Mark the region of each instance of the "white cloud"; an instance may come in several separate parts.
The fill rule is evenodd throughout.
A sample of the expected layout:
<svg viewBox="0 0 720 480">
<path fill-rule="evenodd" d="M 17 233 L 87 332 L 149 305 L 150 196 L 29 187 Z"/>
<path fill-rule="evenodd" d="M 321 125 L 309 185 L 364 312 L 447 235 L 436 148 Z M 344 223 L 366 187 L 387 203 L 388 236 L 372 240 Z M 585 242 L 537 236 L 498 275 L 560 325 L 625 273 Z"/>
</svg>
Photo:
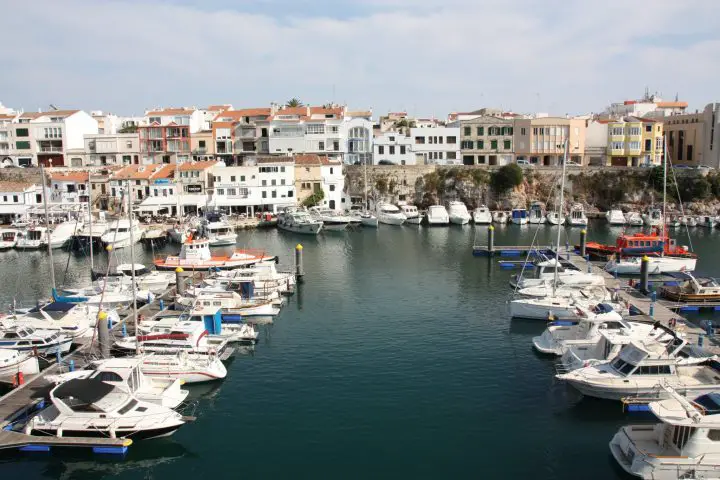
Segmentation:
<svg viewBox="0 0 720 480">
<path fill-rule="evenodd" d="M 3 2 L 4 17 L 14 20 L 5 24 L 4 37 L 14 40 L 0 51 L 2 102 L 30 110 L 50 103 L 131 113 L 152 105 L 197 105 L 229 101 L 237 105 L 256 106 L 296 96 L 308 102 L 324 102 L 332 99 L 358 107 L 372 107 L 377 111 L 405 109 L 423 116 L 492 105 L 523 111 L 543 110 L 555 113 L 597 111 L 611 101 L 639 95 L 646 85 L 671 97 L 677 91 L 697 109 L 718 98 L 714 88 L 720 69 L 720 35 L 714 27 L 720 8 L 715 2 L 655 0 L 652 4 L 614 0 L 603 2 L 446 0 L 441 3 L 428 0 L 369 0 L 352 4 L 339 2 L 334 11 L 347 7 L 347 16 L 284 15 L 288 0 L 265 1 L 263 11 L 275 10 L 275 14 L 211 8 L 206 1 L 201 8 L 178 4 L 122 1 L 36 0 L 28 2 Z"/>
</svg>

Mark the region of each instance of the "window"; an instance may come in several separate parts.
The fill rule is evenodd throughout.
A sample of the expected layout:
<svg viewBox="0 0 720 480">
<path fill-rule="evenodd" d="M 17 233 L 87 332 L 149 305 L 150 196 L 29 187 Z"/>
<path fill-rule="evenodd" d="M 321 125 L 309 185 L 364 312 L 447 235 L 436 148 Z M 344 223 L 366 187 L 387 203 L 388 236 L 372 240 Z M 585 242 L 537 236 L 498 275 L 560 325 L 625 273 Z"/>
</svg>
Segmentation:
<svg viewBox="0 0 720 480">
<path fill-rule="evenodd" d="M 482 126 L 478 126 L 476 130 L 478 136 L 483 136 L 484 134 L 484 127 Z"/>
<path fill-rule="evenodd" d="M 498 147 L 498 141 L 496 140 L 491 140 L 491 149 L 496 150 Z"/>
<path fill-rule="evenodd" d="M 29 135 L 29 129 L 25 128 L 20 128 L 16 129 L 16 136 L 19 137 L 28 137 Z"/>
<path fill-rule="evenodd" d="M 153 196 L 157 197 L 159 196 L 158 194 L 158 190 L 159 189 L 155 188 L 153 190 Z"/>
<path fill-rule="evenodd" d="M 403 145 L 401 145 L 400 148 L 400 154 L 402 155 L 406 154 L 406 147 Z"/>
<path fill-rule="evenodd" d="M 415 138 L 415 144 L 425 144 L 425 137 L 423 136 L 419 136 Z"/>
<path fill-rule="evenodd" d="M 636 141 L 631 141 L 633 142 L 629 142 L 629 149 L 632 150 L 640 150 L 640 142 Z"/>
<path fill-rule="evenodd" d="M 263 187 L 264 186 L 267 186 L 267 180 L 263 179 L 261 183 Z"/>
<path fill-rule="evenodd" d="M 141 183 L 141 181 L 139 180 L 135 180 L 135 185 L 140 185 Z"/>
<path fill-rule="evenodd" d="M 225 194 L 225 190 L 220 188 L 217 189 L 217 194 L 219 195 L 223 195 Z"/>
<path fill-rule="evenodd" d="M 505 140 L 504 139 L 503 146 L 505 150 L 510 150 L 511 148 L 511 140 Z"/>
<path fill-rule="evenodd" d="M 645 142 L 645 151 L 651 151 L 652 149 L 652 140 L 650 139 L 646 139 Z"/>
<path fill-rule="evenodd" d="M 446 137 L 446 143 L 449 144 L 456 144 L 457 140 L 456 141 L 456 136 L 450 136 Z"/>
<path fill-rule="evenodd" d="M 641 132 L 640 131 L 640 127 L 633 127 L 629 128 L 629 135 L 632 136 L 639 136 Z"/>
<path fill-rule="evenodd" d="M 395 146 L 389 146 L 389 153 L 390 155 L 394 155 L 395 153 Z"/>
<path fill-rule="evenodd" d="M 19 201 L 19 199 L 17 195 L 13 195 L 13 201 L 14 203 L 18 203 Z"/>
<path fill-rule="evenodd" d="M 333 144 L 333 150 L 335 151 L 339 151 L 339 141 L 334 141 Z"/>
<path fill-rule="evenodd" d="M 329 191 L 333 192 L 334 190 L 335 192 L 335 185 L 329 185 Z"/>
<path fill-rule="evenodd" d="M 484 149 L 484 140 L 478 140 L 477 143 L 477 149 Z"/>
<path fill-rule="evenodd" d="M 720 430 L 715 429 L 711 429 L 708 433 L 708 438 L 713 441 L 720 441 Z"/>
<path fill-rule="evenodd" d="M 325 147 L 325 143 L 322 141 L 321 140 L 318 144 L 318 150 L 323 151 L 324 151 Z"/>
<path fill-rule="evenodd" d="M 470 136 L 471 134 L 471 127 L 467 126 L 465 127 L 464 128 L 464 135 L 466 136 Z M 479 130 L 481 127 L 478 128 L 478 129 Z M 479 132 L 478 134 L 480 134 Z"/>
<path fill-rule="evenodd" d="M 285 172 L 285 167 L 283 166 L 280 167 L 280 172 Z"/>
<path fill-rule="evenodd" d="M 674 426 L 673 431 L 672 440 L 679 450 L 681 450 L 695 431 L 695 428 L 691 427 L 683 426 Z"/>
<path fill-rule="evenodd" d="M 204 149 L 206 146 L 206 141 L 204 140 L 200 140 L 199 143 L 199 148 Z"/>
<path fill-rule="evenodd" d="M 245 182 L 245 177 L 246 176 L 242 175 L 240 177 L 240 182 Z"/>
<path fill-rule="evenodd" d="M 534 135 L 538 135 L 539 131 L 540 130 L 536 127 L 533 128 L 533 133 Z"/>
<path fill-rule="evenodd" d="M 288 198 L 292 198 L 294 195 L 294 194 L 293 190 L 289 190 L 287 196 Z"/>
<path fill-rule="evenodd" d="M 230 196 L 235 196 L 237 191 L 235 188 L 228 188 L 227 191 L 227 195 Z"/>
<path fill-rule="evenodd" d="M 623 150 L 624 148 L 624 142 L 620 141 L 621 142 L 612 142 L 611 147 L 612 145 L 612 150 Z"/>
<path fill-rule="evenodd" d="M 267 198 L 267 192 L 265 191 L 263 191 L 261 197 L 263 198 Z"/>
<path fill-rule="evenodd" d="M 449 160 L 453 160 L 457 158 L 456 156 L 456 152 L 447 152 L 446 157 Z"/>
<path fill-rule="evenodd" d="M 462 141 L 461 142 L 461 149 L 472 149 L 473 147 L 474 142 L 471 140 L 464 140 Z"/>
<path fill-rule="evenodd" d="M 439 144 L 443 144 L 443 138 L 441 135 L 439 138 L 438 136 Z"/>
<path fill-rule="evenodd" d="M 334 171 L 333 167 L 330 167 L 330 173 L 331 175 L 335 172 Z"/>
<path fill-rule="evenodd" d="M 612 127 L 611 130 L 611 135 L 616 136 L 621 136 L 624 134 L 624 130 L 623 127 Z"/>
<path fill-rule="evenodd" d="M 17 141 L 16 144 L 16 149 L 21 150 L 27 150 L 31 148 L 30 143 L 29 141 Z"/>
<path fill-rule="evenodd" d="M 384 153 L 384 145 L 383 147 L 382 145 L 378 147 L 378 154 L 383 155 Z"/>
<path fill-rule="evenodd" d="M 306 127 L 306 134 L 324 134 L 325 132 L 325 125 L 323 124 L 308 124 Z"/>
<path fill-rule="evenodd" d="M 284 178 L 280 180 L 280 185 L 285 185 L 285 180 Z"/>
<path fill-rule="evenodd" d="M 521 132 L 520 132 L 522 136 L 525 136 L 526 134 L 526 128 L 521 128 Z"/>
</svg>

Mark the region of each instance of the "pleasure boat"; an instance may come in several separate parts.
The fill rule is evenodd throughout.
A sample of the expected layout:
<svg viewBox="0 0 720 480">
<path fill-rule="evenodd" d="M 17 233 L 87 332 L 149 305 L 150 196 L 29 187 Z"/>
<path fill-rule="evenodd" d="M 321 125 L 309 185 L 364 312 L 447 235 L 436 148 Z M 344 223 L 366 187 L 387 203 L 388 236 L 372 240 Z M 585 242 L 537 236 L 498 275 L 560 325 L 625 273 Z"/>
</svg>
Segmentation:
<svg viewBox="0 0 720 480">
<path fill-rule="evenodd" d="M 422 221 L 422 216 L 418 210 L 416 206 L 412 205 L 405 204 L 400 207 L 403 213 L 406 217 L 405 224 L 412 224 L 419 225 Z"/>
<path fill-rule="evenodd" d="M 272 300 L 260 300 L 248 298 L 244 298 L 236 292 L 232 291 L 218 292 L 219 291 L 208 292 L 200 290 L 193 299 L 188 299 L 178 298 L 179 304 L 186 305 L 191 304 L 194 310 L 198 310 L 204 307 L 216 306 L 222 308 L 223 314 L 238 315 L 243 317 L 258 316 L 275 316 L 280 313 L 280 309 L 274 306 Z"/>
<path fill-rule="evenodd" d="M 50 404 L 29 418 L 22 428 L 24 434 L 36 436 L 69 437 L 129 438 L 136 440 L 170 436 L 189 419 L 167 407 L 139 400 L 121 388 L 98 379 L 72 379 L 57 386 L 51 390 L 49 396 Z"/>
<path fill-rule="evenodd" d="M 209 213 L 206 217 L 205 221 L 202 225 L 202 228 L 204 228 L 211 247 L 235 245 L 237 241 L 237 235 L 225 216 L 217 213 Z"/>
<path fill-rule="evenodd" d="M 676 215 L 671 215 L 667 218 L 666 225 L 669 228 L 677 228 L 681 226 L 680 217 Z"/>
<path fill-rule="evenodd" d="M 569 297 L 549 296 L 544 298 L 519 298 L 515 299 L 510 302 L 510 317 L 518 318 L 546 320 L 550 319 L 559 320 L 579 320 L 583 315 L 582 309 L 577 307 L 593 308 L 592 302 L 573 296 Z M 623 307 L 616 304 L 607 302 L 605 303 L 621 314 L 626 314 L 628 310 L 623 311 Z"/>
<path fill-rule="evenodd" d="M 307 211 L 291 209 L 287 209 L 279 214 L 278 215 L 278 220 L 277 227 L 282 230 L 302 234 L 317 235 L 324 226 L 323 222 L 320 220 L 313 219 Z"/>
<path fill-rule="evenodd" d="M 558 213 L 559 212 L 552 211 L 547 213 L 546 217 L 549 224 L 554 225 L 562 225 L 564 224 L 566 220 L 565 216 Z"/>
<path fill-rule="evenodd" d="M 529 224 L 542 224 L 546 223 L 546 214 L 542 203 L 535 201 L 531 203 L 529 213 Z"/>
<path fill-rule="evenodd" d="M 642 216 L 644 224 L 648 226 L 654 227 L 662 225 L 663 221 L 663 216 L 661 210 L 656 208 L 649 208 L 647 212 L 644 214 Z"/>
<path fill-rule="evenodd" d="M 58 293 L 56 289 L 52 289 L 51 294 L 53 301 L 58 303 L 85 304 L 96 307 L 120 307 L 127 306 L 135 300 L 140 303 L 150 303 L 155 297 L 151 292 L 138 290 L 133 291 L 132 286 L 119 284 L 111 285 L 106 285 L 98 284 L 82 288 L 67 288 L 63 290 L 62 294 Z"/>
<path fill-rule="evenodd" d="M 617 209 L 611 209 L 606 212 L 605 216 L 607 221 L 609 225 L 623 225 L 627 222 L 625 216 L 621 210 Z"/>
<path fill-rule="evenodd" d="M 0 349 L 0 378 L 5 377 L 5 378 L 17 375 L 19 373 L 23 373 L 23 375 L 31 375 L 38 374 L 40 370 L 37 357 L 28 351 L 21 351 L 9 349 Z"/>
<path fill-rule="evenodd" d="M 131 228 L 132 230 L 133 240 L 136 244 L 141 241 L 144 229 L 141 227 L 139 222 L 136 218 L 131 222 L 127 219 L 124 218 L 111 222 L 106 231 L 100 238 L 103 244 L 107 246 L 111 246 L 116 249 L 128 247 L 130 244 Z"/>
<path fill-rule="evenodd" d="M 653 255 L 648 257 L 648 270 L 649 274 L 656 274 L 686 272 L 691 272 L 695 270 L 697 259 L 696 257 L 687 255 L 683 256 L 659 256 Z M 621 275 L 636 274 L 640 274 L 642 261 L 641 257 L 634 256 L 617 259 L 612 259 L 605 265 L 604 269 L 609 272 Z"/>
<path fill-rule="evenodd" d="M 686 395 L 696 396 L 714 392 L 720 388 L 720 372 L 717 367 L 717 357 L 698 351 L 692 356 L 687 356 L 687 342 L 678 336 L 671 330 L 656 323 L 656 328 L 662 328 L 670 335 L 675 337 L 673 341 L 666 344 L 651 340 L 636 340 L 625 346 L 613 360 L 577 369 L 567 373 L 557 374 L 556 378 L 565 381 L 586 396 L 618 401 L 632 396 L 643 397 L 668 398 L 667 393 L 657 388 L 663 384 L 681 391 Z"/>
<path fill-rule="evenodd" d="M 4 229 L 0 229 L 0 250 L 5 250 L 10 249 L 15 247 L 20 233 L 20 230 L 12 228 L 6 228 Z"/>
<path fill-rule="evenodd" d="M 322 222 L 323 229 L 327 231 L 345 231 L 354 221 L 354 219 L 348 216 L 340 214 L 328 208 L 316 206 L 315 207 L 311 207 L 309 211 L 310 215 L 314 220 Z"/>
<path fill-rule="evenodd" d="M 276 257 L 268 255 L 262 251 L 244 249 L 246 250 L 237 249 L 230 255 L 212 255 L 209 248 L 209 242 L 207 238 L 195 238 L 191 233 L 182 246 L 179 254 L 175 256 L 170 255 L 162 259 L 158 259 L 154 263 L 157 270 L 174 270 L 179 267 L 189 270 L 202 271 L 213 269 L 227 269 L 244 268 L 265 261 L 275 261 Z M 317 232 L 322 224 L 318 223 Z"/>
<path fill-rule="evenodd" d="M 12 327 L 23 327 L 43 331 L 54 332 L 69 337 L 75 342 L 84 337 L 92 336 L 97 318 L 97 309 L 90 314 L 87 309 L 71 303 L 56 303 L 55 302 L 35 307 L 24 313 L 17 312 L 0 318 L 0 327 L 6 329 Z M 113 311 L 114 315 L 113 320 L 117 320 L 117 313 Z"/>
<path fill-rule="evenodd" d="M 46 377 L 51 383 L 60 384 L 76 378 L 98 380 L 114 386 L 123 391 L 134 396 L 138 400 L 174 409 L 180 406 L 190 392 L 181 389 L 181 380 L 156 376 L 150 377 L 144 374 L 142 370 L 143 358 L 142 357 L 132 357 L 112 358 L 93 361 L 84 369 L 57 375 L 53 375 Z"/>
<path fill-rule="evenodd" d="M 63 354 L 70 350 L 72 342 L 72 338 L 63 334 L 50 330 L 41 330 L 30 327 L 16 326 L 0 329 L 0 349 L 11 349 L 23 352 L 36 351 L 41 354 L 46 355 L 53 355 L 59 352 Z"/>
<path fill-rule="evenodd" d="M 507 224 L 509 220 L 510 217 L 509 212 L 503 211 L 494 211 L 493 213 L 492 211 L 493 221 L 494 223 L 503 224 Z"/>
<path fill-rule="evenodd" d="M 217 355 L 190 354 L 184 351 L 171 354 L 149 354 L 143 355 L 142 371 L 145 375 L 179 379 L 186 383 L 202 383 L 224 379 L 227 375 L 227 369 Z"/>
<path fill-rule="evenodd" d="M 669 300 L 679 302 L 709 302 L 720 301 L 720 284 L 715 278 L 697 278 L 689 273 L 683 273 L 680 277 L 681 281 L 678 285 L 672 286 L 669 285 L 661 286 L 659 290 L 660 296 Z"/>
<path fill-rule="evenodd" d="M 287 294 L 292 293 L 293 289 L 296 284 L 296 279 L 294 274 L 289 272 L 278 272 L 274 262 L 261 262 L 246 268 L 229 271 L 223 271 L 217 272 L 214 278 L 208 278 L 203 281 L 211 285 L 216 282 L 226 280 L 230 282 L 241 282 L 252 281 L 255 291 L 261 291 L 276 290 L 280 293 Z"/>
<path fill-rule="evenodd" d="M 149 291 L 155 294 L 165 292 L 168 288 L 170 284 L 175 282 L 175 274 L 170 272 L 164 271 L 151 270 L 142 264 L 121 264 L 111 269 L 109 273 L 101 271 L 99 272 L 93 272 L 93 278 L 97 279 L 108 275 L 109 285 L 117 283 L 125 287 L 130 286 L 132 279 L 133 270 L 134 270 L 137 289 L 143 291 Z"/>
<path fill-rule="evenodd" d="M 610 291 L 604 286 L 599 284 L 583 285 L 563 284 L 563 277 L 558 277 L 557 283 L 553 289 L 554 279 L 546 279 L 543 284 L 517 289 L 515 293 L 521 297 L 529 297 L 542 298 L 552 296 L 569 298 L 574 296 L 596 302 L 603 302 L 612 298 Z M 574 280 L 571 275 L 570 280 Z"/>
<path fill-rule="evenodd" d="M 521 289 L 538 286 L 543 286 L 549 281 L 554 279 L 556 275 L 555 268 L 557 263 L 557 278 L 561 284 L 571 286 L 580 286 L 605 285 L 605 280 L 603 276 L 584 272 L 577 269 L 572 263 L 561 261 L 559 264 L 555 258 L 550 258 L 536 263 L 533 268 L 531 274 L 528 278 L 521 274 L 512 276 L 510 282 L 511 287 Z"/>
<path fill-rule="evenodd" d="M 697 226 L 705 227 L 711 229 L 715 228 L 716 224 L 716 218 L 713 216 L 700 216 L 698 217 L 697 218 Z"/>
<path fill-rule="evenodd" d="M 142 352 L 161 354 L 174 354 L 180 351 L 196 354 L 222 356 L 227 346 L 227 340 L 217 335 L 210 335 L 204 323 L 184 321 L 175 324 L 170 332 L 157 332 L 153 331 L 149 334 L 123 338 L 116 341 L 113 347 L 121 351 L 137 352 L 138 346 Z M 212 326 L 213 330 L 220 327 L 219 321 Z M 213 318 L 211 322 L 217 320 Z"/>
<path fill-rule="evenodd" d="M 198 305 L 198 308 L 194 308 L 188 313 L 184 313 L 178 316 L 163 316 L 141 321 L 137 328 L 144 335 L 171 334 L 179 323 L 185 323 L 189 322 L 204 326 L 208 316 L 217 324 L 213 334 L 224 339 L 230 343 L 238 343 L 253 344 L 257 342 L 259 333 L 252 323 L 243 323 L 244 318 L 240 315 L 222 314 L 222 308 L 215 306 L 206 306 Z"/>
<path fill-rule="evenodd" d="M 464 225 L 470 222 L 471 217 L 464 203 L 459 201 L 450 201 L 448 205 L 448 209 L 449 221 L 454 224 L 460 225 Z"/>
<path fill-rule="evenodd" d="M 450 221 L 448 213 L 445 207 L 441 205 L 433 205 L 428 208 L 426 218 L 428 225 L 448 225 Z"/>
<path fill-rule="evenodd" d="M 511 210 L 511 223 L 518 225 L 524 225 L 528 223 L 528 211 L 523 208 L 519 208 Z"/>
<path fill-rule="evenodd" d="M 694 227 L 698 226 L 697 225 L 697 221 L 696 217 L 692 216 L 681 216 L 679 219 L 681 226 Z"/>
<path fill-rule="evenodd" d="M 584 212 L 584 208 L 581 204 L 577 203 L 573 204 L 570 210 L 569 221 L 569 226 L 583 226 L 583 227 L 588 225 L 588 220 Z"/>
<path fill-rule="evenodd" d="M 82 228 L 82 223 L 78 221 L 65 221 L 56 226 L 52 231 L 50 235 L 50 246 L 54 249 L 65 247 Z"/>
<path fill-rule="evenodd" d="M 370 212 L 364 212 L 359 215 L 361 225 L 367 227 L 374 228 L 378 228 L 378 218 Z"/>
<path fill-rule="evenodd" d="M 17 240 L 15 248 L 23 250 L 34 249 L 40 249 L 46 247 L 47 243 L 47 230 L 45 227 L 37 226 L 31 226 L 24 230 L 20 231 L 17 236 Z"/>
<path fill-rule="evenodd" d="M 648 409 L 661 422 L 654 425 L 645 423 L 621 427 L 609 443 L 610 452 L 620 467 L 630 475 L 647 480 L 702 479 L 717 479 L 720 468 L 720 439 L 717 433 L 720 429 L 720 393 L 712 393 L 696 396 L 685 397 L 671 387 L 663 386 L 669 397 L 665 400 L 649 402 Z"/>
<path fill-rule="evenodd" d="M 387 203 L 379 203 L 377 207 L 377 215 L 379 223 L 387 224 L 392 225 L 401 225 L 405 222 L 406 218 L 402 212 L 397 206 Z"/>
<path fill-rule="evenodd" d="M 627 225 L 634 226 L 641 226 L 645 223 L 641 215 L 637 212 L 632 212 L 632 211 L 625 214 L 625 222 Z"/>
<path fill-rule="evenodd" d="M 105 212 L 100 212 L 97 219 L 95 218 L 92 219 L 92 226 L 90 226 L 90 218 L 87 216 L 84 217 L 82 227 L 78 229 L 75 237 L 80 243 L 84 245 L 91 241 L 98 243 L 108 229 L 109 225 L 105 217 Z"/>
<path fill-rule="evenodd" d="M 484 205 L 482 205 L 473 210 L 473 214 L 472 215 L 474 224 L 478 225 L 483 224 L 491 224 L 493 220 L 492 215 L 488 207 Z"/>
</svg>

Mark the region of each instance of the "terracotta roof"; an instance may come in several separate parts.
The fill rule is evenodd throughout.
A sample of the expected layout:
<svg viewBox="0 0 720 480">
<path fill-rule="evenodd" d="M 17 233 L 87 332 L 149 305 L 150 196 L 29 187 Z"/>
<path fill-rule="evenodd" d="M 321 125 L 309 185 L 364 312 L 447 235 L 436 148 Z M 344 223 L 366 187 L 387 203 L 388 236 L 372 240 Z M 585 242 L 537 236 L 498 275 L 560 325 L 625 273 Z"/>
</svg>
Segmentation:
<svg viewBox="0 0 720 480">
<path fill-rule="evenodd" d="M 10 120 L 15 118 L 17 116 L 14 114 L 0 114 L 0 120 Z"/>
<path fill-rule="evenodd" d="M 200 161 L 196 162 L 188 162 L 180 164 L 178 168 L 181 171 L 204 170 L 212 167 L 216 165 L 221 162 L 215 161 Z"/>
<path fill-rule="evenodd" d="M 21 115 L 20 118 L 29 119 L 36 119 L 43 116 L 60 117 L 67 117 L 74 114 L 80 110 L 54 110 L 56 111 L 36 112 L 26 112 Z"/>
<path fill-rule="evenodd" d="M 192 109 L 178 108 L 169 108 L 160 110 L 153 111 L 149 111 L 145 114 L 148 116 L 158 116 L 181 115 L 190 115 L 197 110 Z"/>
<path fill-rule="evenodd" d="M 352 117 L 368 117 L 372 116 L 372 112 L 370 111 L 349 111 L 345 113 L 347 114 L 345 115 Z"/>
<path fill-rule="evenodd" d="M 165 178 L 172 178 L 175 170 L 175 164 L 153 164 L 149 165 L 129 165 L 123 168 L 112 175 L 112 179 L 119 180 L 128 179 L 135 180 Z"/>
<path fill-rule="evenodd" d="M 249 108 L 251 109 L 229 110 L 225 111 L 218 114 L 214 119 L 215 122 L 220 119 L 229 118 L 234 120 L 238 120 L 244 117 L 269 116 L 271 112 L 270 108 Z"/>
<path fill-rule="evenodd" d="M 6 182 L 2 181 L 4 182 L 0 182 L 0 192 L 23 192 L 34 184 L 27 182 L 9 182 L 11 181 Z"/>
<path fill-rule="evenodd" d="M 311 166 L 318 165 L 338 165 L 341 163 L 339 161 L 329 160 L 327 156 L 320 156 L 316 154 L 305 154 L 301 155 L 295 155 L 293 158 L 295 162 L 295 165 Z"/>
<path fill-rule="evenodd" d="M 293 157 L 287 156 L 265 156 L 261 157 L 256 157 L 256 162 L 259 164 L 286 163 L 293 163 Z"/>
<path fill-rule="evenodd" d="M 222 105 L 211 105 L 207 107 L 208 112 L 209 111 L 218 111 L 222 112 L 223 111 L 232 109 L 232 105 L 230 104 L 224 104 Z"/>
<path fill-rule="evenodd" d="M 687 102 L 675 101 L 665 101 L 661 102 L 656 102 L 657 107 L 664 108 L 687 108 L 688 104 Z"/>
<path fill-rule="evenodd" d="M 52 172 L 50 175 L 51 180 L 58 181 L 73 182 L 77 182 L 86 183 L 88 179 L 88 172 L 78 171 L 72 172 Z"/>
</svg>

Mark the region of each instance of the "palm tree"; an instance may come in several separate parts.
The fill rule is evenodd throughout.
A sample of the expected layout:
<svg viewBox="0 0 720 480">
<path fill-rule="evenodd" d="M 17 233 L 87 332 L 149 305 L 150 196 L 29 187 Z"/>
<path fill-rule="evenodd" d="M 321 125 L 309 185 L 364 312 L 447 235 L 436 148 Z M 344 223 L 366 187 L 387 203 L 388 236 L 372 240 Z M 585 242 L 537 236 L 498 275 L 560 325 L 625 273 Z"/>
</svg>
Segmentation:
<svg viewBox="0 0 720 480">
<path fill-rule="evenodd" d="M 293 98 L 286 102 L 286 107 L 292 108 L 295 107 L 299 107 L 303 106 L 303 103 L 298 99 L 294 97 Z"/>
</svg>

